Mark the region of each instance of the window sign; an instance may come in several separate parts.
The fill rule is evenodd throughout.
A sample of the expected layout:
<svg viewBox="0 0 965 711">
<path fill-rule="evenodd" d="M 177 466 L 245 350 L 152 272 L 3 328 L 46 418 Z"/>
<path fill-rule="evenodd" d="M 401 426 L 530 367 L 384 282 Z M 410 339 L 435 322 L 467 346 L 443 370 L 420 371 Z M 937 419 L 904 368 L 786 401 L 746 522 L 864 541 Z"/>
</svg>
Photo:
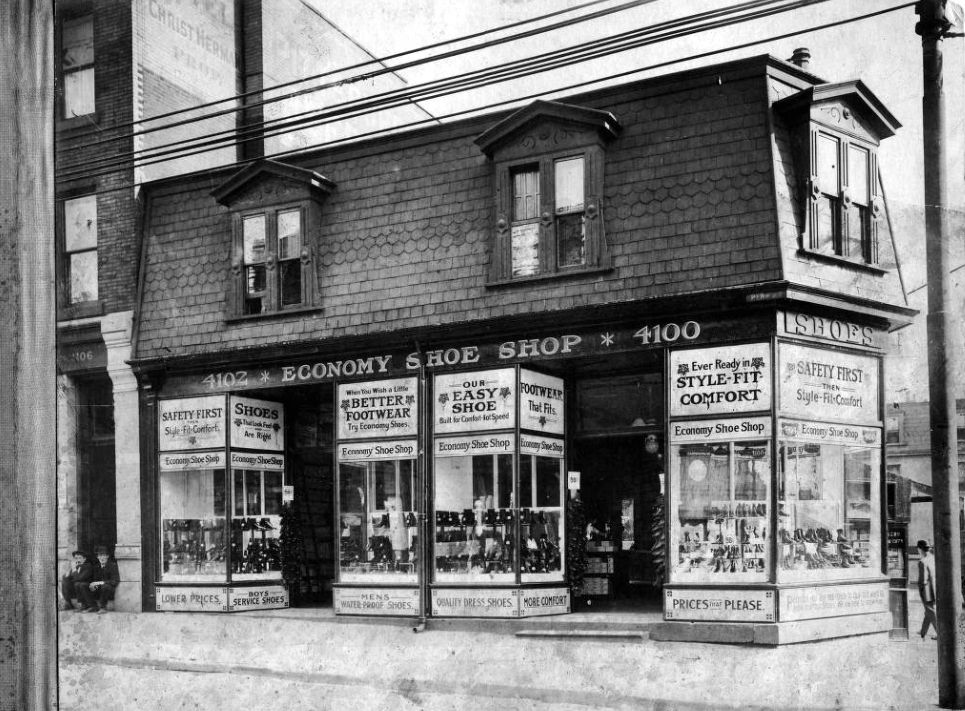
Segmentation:
<svg viewBox="0 0 965 711">
<path fill-rule="evenodd" d="M 515 427 L 515 370 L 511 369 L 494 370 L 436 375 L 434 381 L 434 429 L 436 433 L 489 430 Z"/>
<path fill-rule="evenodd" d="M 515 434 L 497 434 L 477 437 L 461 437 L 437 439 L 435 443 L 436 457 L 459 457 L 483 454 L 509 454 L 515 452 Z"/>
<path fill-rule="evenodd" d="M 339 440 L 373 437 L 409 437 L 417 435 L 417 378 L 401 378 L 399 379 L 339 384 L 338 389 L 337 431 Z"/>
<path fill-rule="evenodd" d="M 520 453 L 524 455 L 543 456 L 561 459 L 564 457 L 565 449 L 563 440 L 552 439 L 541 437 L 534 437 L 530 435 L 523 434 L 520 438 Z"/>
<path fill-rule="evenodd" d="M 223 469 L 225 465 L 225 451 L 213 451 L 211 452 L 200 452 L 196 453 L 188 452 L 181 453 L 161 454 L 159 458 L 159 468 L 161 472 L 172 471 L 182 471 L 212 469 Z"/>
<path fill-rule="evenodd" d="M 250 453 L 252 452 L 242 452 L 232 451 L 230 455 L 230 461 L 233 469 L 252 469 L 276 471 L 284 471 L 285 467 L 285 455 Z"/>
<path fill-rule="evenodd" d="M 564 431 L 564 406 L 565 400 L 563 379 L 525 370 L 520 370 L 520 428 L 561 435 Z"/>
<path fill-rule="evenodd" d="M 874 423 L 880 421 L 878 363 L 877 358 L 786 343 L 781 343 L 779 349 L 780 375 L 780 408 L 783 413 L 810 419 Z"/>
<path fill-rule="evenodd" d="M 403 458 L 415 458 L 417 450 L 417 440 L 403 440 L 402 441 L 386 442 L 344 443 L 338 444 L 337 455 L 339 461 L 355 461 L 388 460 Z"/>
<path fill-rule="evenodd" d="M 231 446 L 266 451 L 284 451 L 284 409 L 281 403 L 232 396 L 230 421 L 231 427 Z"/>
<path fill-rule="evenodd" d="M 225 401 L 224 396 L 203 397 L 162 400 L 158 401 L 159 451 L 208 449 L 224 446 L 225 436 Z"/>
<path fill-rule="evenodd" d="M 769 409 L 771 404 L 770 348 L 767 342 L 743 345 L 676 351 L 670 355 L 671 416 L 681 416 L 737 413 Z"/>
</svg>

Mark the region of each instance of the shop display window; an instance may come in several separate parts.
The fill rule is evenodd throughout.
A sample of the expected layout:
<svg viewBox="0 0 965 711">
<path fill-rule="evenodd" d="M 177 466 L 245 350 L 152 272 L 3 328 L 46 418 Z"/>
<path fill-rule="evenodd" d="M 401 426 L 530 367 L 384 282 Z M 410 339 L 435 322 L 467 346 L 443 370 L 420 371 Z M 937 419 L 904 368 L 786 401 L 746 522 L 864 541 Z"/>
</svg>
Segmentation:
<svg viewBox="0 0 965 711">
<path fill-rule="evenodd" d="M 414 502 L 416 487 L 416 469 L 413 458 L 378 461 L 344 461 L 339 463 L 339 513 L 340 529 L 339 582 L 374 582 L 415 583 L 418 548 L 417 523 Z"/>
<path fill-rule="evenodd" d="M 818 443 L 788 439 L 780 442 L 779 545 L 780 581 L 785 582 L 876 576 L 881 574 L 880 545 L 880 448 L 836 443 Z"/>
<path fill-rule="evenodd" d="M 520 568 L 523 582 L 559 581 L 563 579 L 565 545 L 562 540 L 563 459 L 523 454 L 520 458 L 519 488 L 520 492 Z"/>
<path fill-rule="evenodd" d="M 770 446 L 767 440 L 699 442 L 671 446 L 671 483 L 676 512 L 672 519 L 672 563 L 671 578 L 673 582 L 763 582 L 768 580 L 769 548 L 767 541 L 769 484 L 771 479 Z"/>
<path fill-rule="evenodd" d="M 280 538 L 283 472 L 237 469 L 232 471 L 233 491 L 231 530 L 231 566 L 232 580 L 249 580 L 281 577 Z"/>
<path fill-rule="evenodd" d="M 513 542 L 515 509 L 515 499 L 513 487 L 513 455 L 509 453 L 468 456 L 440 456 L 435 459 L 434 564 L 436 582 L 497 583 L 515 582 L 516 559 Z M 527 516 L 539 519 L 539 512 L 529 510 Z M 540 531 L 550 527 L 544 522 L 539 522 Z M 540 500 L 535 488 L 529 497 Z M 558 494 L 556 500 L 557 520 L 559 507 Z M 543 501 L 552 501 L 544 492 Z M 528 518 L 526 525 L 530 527 L 532 518 Z M 531 530 L 538 533 L 534 525 Z"/>
<path fill-rule="evenodd" d="M 226 512 L 225 469 L 205 469 L 204 470 L 162 471 L 159 477 L 159 489 L 162 551 L 161 556 L 161 580 L 165 582 L 226 582 L 225 518 Z"/>
</svg>

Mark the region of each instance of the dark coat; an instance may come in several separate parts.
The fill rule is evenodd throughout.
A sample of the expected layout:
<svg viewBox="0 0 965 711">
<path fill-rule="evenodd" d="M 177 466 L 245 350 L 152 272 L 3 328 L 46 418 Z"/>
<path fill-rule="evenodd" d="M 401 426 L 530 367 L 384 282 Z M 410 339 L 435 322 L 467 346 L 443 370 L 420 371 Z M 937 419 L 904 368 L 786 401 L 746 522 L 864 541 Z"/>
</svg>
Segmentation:
<svg viewBox="0 0 965 711">
<path fill-rule="evenodd" d="M 104 583 L 113 587 L 117 587 L 120 581 L 118 567 L 116 561 L 112 558 L 108 558 L 107 562 L 102 567 L 98 562 L 97 567 L 93 574 L 92 581 L 103 581 Z"/>
<path fill-rule="evenodd" d="M 72 564 L 70 570 L 65 578 L 73 583 L 88 583 L 94 580 L 95 569 L 95 565 L 86 559 L 79 568 L 74 568 Z"/>
</svg>

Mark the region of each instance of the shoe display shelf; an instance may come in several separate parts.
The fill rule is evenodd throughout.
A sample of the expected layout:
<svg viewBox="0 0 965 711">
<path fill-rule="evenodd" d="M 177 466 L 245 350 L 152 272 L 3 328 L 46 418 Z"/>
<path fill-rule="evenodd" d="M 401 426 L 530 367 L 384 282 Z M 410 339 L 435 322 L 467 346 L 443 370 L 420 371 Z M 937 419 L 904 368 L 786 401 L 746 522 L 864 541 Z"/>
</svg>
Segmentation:
<svg viewBox="0 0 965 711">
<path fill-rule="evenodd" d="M 586 565 L 583 578 L 583 596 L 588 597 L 612 597 L 614 590 L 614 544 L 610 542 L 591 542 L 586 542 Z"/>
</svg>

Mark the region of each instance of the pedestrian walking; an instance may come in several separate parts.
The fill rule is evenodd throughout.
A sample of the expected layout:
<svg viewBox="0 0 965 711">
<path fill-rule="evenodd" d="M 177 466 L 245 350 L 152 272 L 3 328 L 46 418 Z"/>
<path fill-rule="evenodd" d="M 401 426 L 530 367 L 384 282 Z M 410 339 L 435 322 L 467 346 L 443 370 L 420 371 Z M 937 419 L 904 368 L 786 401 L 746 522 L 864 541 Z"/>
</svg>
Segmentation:
<svg viewBox="0 0 965 711">
<path fill-rule="evenodd" d="M 918 540 L 917 547 L 919 552 L 918 573 L 918 585 L 920 597 L 924 608 L 924 617 L 921 628 L 920 637 L 924 640 L 930 626 L 934 627 L 936 634 L 931 637 L 936 640 L 938 631 L 935 608 L 934 559 L 931 553 L 930 546 L 926 540 Z"/>
</svg>

